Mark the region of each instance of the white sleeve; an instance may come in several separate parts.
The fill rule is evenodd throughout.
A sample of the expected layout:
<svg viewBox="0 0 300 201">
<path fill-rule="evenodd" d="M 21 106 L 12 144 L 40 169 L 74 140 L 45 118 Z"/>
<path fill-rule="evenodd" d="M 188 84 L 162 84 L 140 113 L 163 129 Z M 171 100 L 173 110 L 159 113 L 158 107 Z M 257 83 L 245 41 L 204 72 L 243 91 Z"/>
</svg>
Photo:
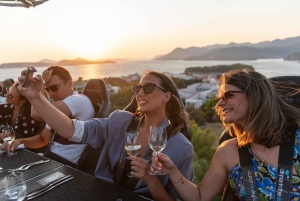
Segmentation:
<svg viewBox="0 0 300 201">
<path fill-rule="evenodd" d="M 73 138 L 68 139 L 71 141 L 77 142 L 81 142 L 84 132 L 84 123 L 83 121 L 79 121 L 75 119 L 72 119 L 74 127 L 75 127 L 74 133 L 72 137 Z"/>
<path fill-rule="evenodd" d="M 70 96 L 69 96 L 63 100 L 62 101 L 67 105 L 71 112 L 72 116 L 73 117 L 80 120 L 86 120 L 90 119 L 94 117 L 94 110 L 92 105 L 90 101 L 86 96 L 82 95 L 72 95 Z"/>
</svg>

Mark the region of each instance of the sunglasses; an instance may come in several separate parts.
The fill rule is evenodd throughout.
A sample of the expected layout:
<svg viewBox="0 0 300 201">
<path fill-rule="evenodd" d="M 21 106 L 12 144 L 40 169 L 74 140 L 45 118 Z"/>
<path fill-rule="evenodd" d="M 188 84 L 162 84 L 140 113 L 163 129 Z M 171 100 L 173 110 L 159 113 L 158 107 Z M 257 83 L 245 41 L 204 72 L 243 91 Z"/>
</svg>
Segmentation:
<svg viewBox="0 0 300 201">
<path fill-rule="evenodd" d="M 145 94 L 151 94 L 156 86 L 158 88 L 165 92 L 167 92 L 167 90 L 161 87 L 156 85 L 157 84 L 152 83 L 148 83 L 143 86 L 139 85 L 137 85 L 132 87 L 132 93 L 135 95 L 137 95 L 139 92 L 141 88 L 142 88 Z"/>
<path fill-rule="evenodd" d="M 225 102 L 232 98 L 233 97 L 233 93 L 244 93 L 244 91 L 238 91 L 228 90 L 230 91 L 226 91 L 221 97 L 217 98 L 217 103 L 218 103 L 222 100 Z"/>
<path fill-rule="evenodd" d="M 57 84 L 54 84 L 48 87 L 45 87 L 45 89 L 48 93 L 49 91 L 56 92 L 58 89 L 59 85 L 60 85 L 65 82 L 67 81 L 63 81 Z"/>
</svg>

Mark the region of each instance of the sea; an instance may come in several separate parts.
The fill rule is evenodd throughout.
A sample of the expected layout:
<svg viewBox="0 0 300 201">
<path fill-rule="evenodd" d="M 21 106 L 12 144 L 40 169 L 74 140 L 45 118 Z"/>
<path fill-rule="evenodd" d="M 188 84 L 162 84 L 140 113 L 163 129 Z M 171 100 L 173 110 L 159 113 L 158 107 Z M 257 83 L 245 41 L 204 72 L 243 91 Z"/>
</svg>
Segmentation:
<svg viewBox="0 0 300 201">
<path fill-rule="evenodd" d="M 80 76 L 85 80 L 94 78 L 117 77 L 125 76 L 136 73 L 142 74 L 144 70 L 149 70 L 149 69 L 161 72 L 179 73 L 183 73 L 186 68 L 191 67 L 209 67 L 217 65 L 227 65 L 239 63 L 249 65 L 255 68 L 255 70 L 261 73 L 267 77 L 283 76 L 290 75 L 300 75 L 300 63 L 297 61 L 285 61 L 282 59 L 261 59 L 263 60 L 241 61 L 180 61 L 176 60 L 172 61 L 144 60 L 123 60 L 113 64 L 97 64 L 69 66 L 62 66 L 69 70 L 74 80 L 77 80 Z M 0 81 L 10 78 L 17 80 L 20 73 L 23 69 L 21 68 L 0 68 Z M 37 67 L 37 73 L 42 73 L 48 66 L 43 67 Z"/>
</svg>

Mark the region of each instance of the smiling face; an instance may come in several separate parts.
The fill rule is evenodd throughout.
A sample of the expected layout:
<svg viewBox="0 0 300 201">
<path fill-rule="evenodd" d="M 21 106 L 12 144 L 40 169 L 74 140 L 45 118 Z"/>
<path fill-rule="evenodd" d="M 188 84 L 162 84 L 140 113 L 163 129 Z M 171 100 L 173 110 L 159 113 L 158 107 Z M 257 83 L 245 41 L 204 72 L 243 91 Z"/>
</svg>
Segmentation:
<svg viewBox="0 0 300 201">
<path fill-rule="evenodd" d="M 25 100 L 20 100 L 20 97 L 21 95 L 18 90 L 16 86 L 13 86 L 9 88 L 8 92 L 3 96 L 6 98 L 6 102 L 9 104 L 12 104 L 17 105 L 25 103 Z"/>
<path fill-rule="evenodd" d="M 220 89 L 220 96 L 218 97 L 223 98 L 217 104 L 218 110 L 222 119 L 224 123 L 234 123 L 243 126 L 244 120 L 247 113 L 249 109 L 249 102 L 245 94 L 246 93 L 241 93 L 241 89 L 235 86 L 229 84 L 225 84 L 223 88 Z M 227 95 L 225 99 L 224 97 L 224 93 L 227 92 Z M 233 91 L 229 94 L 228 91 Z"/>
<path fill-rule="evenodd" d="M 164 112 L 165 114 L 166 105 L 170 98 L 171 94 L 170 92 L 164 92 L 161 88 L 160 90 L 161 85 L 160 83 L 160 79 L 154 75 L 148 74 L 141 79 L 139 85 L 143 86 L 146 84 L 156 84 L 158 87 L 154 87 L 154 88 L 152 92 L 153 93 L 145 94 L 143 89 L 142 89 L 137 93 L 136 98 L 138 105 L 138 107 L 139 111 L 145 114 L 155 113 L 159 113 Z"/>
</svg>

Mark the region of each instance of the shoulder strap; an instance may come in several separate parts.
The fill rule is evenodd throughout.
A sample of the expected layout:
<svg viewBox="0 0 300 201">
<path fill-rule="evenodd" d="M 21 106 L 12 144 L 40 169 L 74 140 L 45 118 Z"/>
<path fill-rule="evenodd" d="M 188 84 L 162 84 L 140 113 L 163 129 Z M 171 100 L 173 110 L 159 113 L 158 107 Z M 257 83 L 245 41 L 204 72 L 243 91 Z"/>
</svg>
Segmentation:
<svg viewBox="0 0 300 201">
<path fill-rule="evenodd" d="M 128 179 L 124 177 L 127 175 L 125 173 L 124 175 L 124 171 L 126 160 L 127 154 L 124 148 L 123 148 L 118 161 L 115 167 L 114 176 L 114 183 L 118 185 L 122 185 L 120 184 L 124 182 L 121 180 Z M 137 129 L 138 124 L 140 120 L 137 116 L 133 115 L 132 120 L 129 126 L 128 125 L 127 131 L 136 131 Z"/>
<path fill-rule="evenodd" d="M 248 146 L 245 146 L 238 148 L 239 158 L 241 167 L 241 171 L 243 176 L 243 182 L 245 187 L 246 193 L 246 200 L 249 201 L 259 201 L 258 191 L 257 188 L 256 184 L 254 171 L 252 165 L 251 156 L 248 149 Z"/>
<path fill-rule="evenodd" d="M 289 141 L 283 143 L 280 147 L 279 155 L 279 159 L 277 173 L 275 196 L 274 201 L 290 200 L 290 190 L 292 177 L 293 157 L 295 137 L 294 135 Z M 257 186 L 256 185 L 255 177 L 250 154 L 247 145 L 238 149 L 241 168 L 247 198 L 245 199 L 248 201 L 259 201 Z"/>
</svg>

